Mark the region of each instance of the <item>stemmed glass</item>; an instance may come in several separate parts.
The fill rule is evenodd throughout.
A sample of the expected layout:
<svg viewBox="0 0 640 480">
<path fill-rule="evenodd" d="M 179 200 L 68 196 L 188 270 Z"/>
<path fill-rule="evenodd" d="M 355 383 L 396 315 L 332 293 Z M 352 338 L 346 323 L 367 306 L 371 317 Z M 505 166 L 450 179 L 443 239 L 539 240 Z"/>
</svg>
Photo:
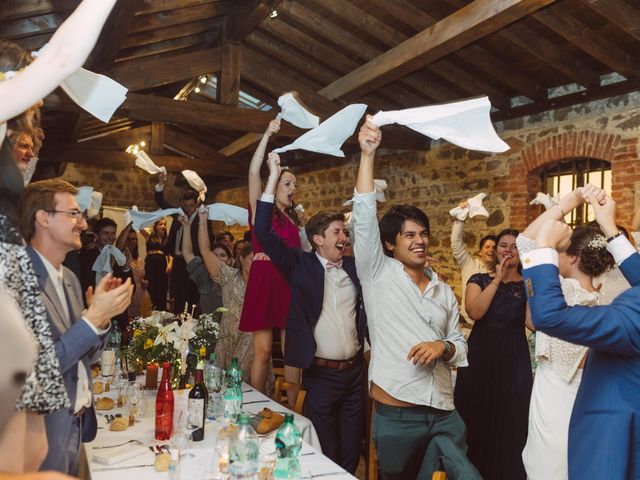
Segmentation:
<svg viewBox="0 0 640 480">
<path fill-rule="evenodd" d="M 144 392 L 140 384 L 134 381 L 135 382 L 129 382 L 127 389 L 126 394 L 128 400 L 129 412 L 129 425 L 131 426 L 135 425 L 136 420 L 138 416 L 138 406 L 142 401 L 144 397 Z"/>
</svg>

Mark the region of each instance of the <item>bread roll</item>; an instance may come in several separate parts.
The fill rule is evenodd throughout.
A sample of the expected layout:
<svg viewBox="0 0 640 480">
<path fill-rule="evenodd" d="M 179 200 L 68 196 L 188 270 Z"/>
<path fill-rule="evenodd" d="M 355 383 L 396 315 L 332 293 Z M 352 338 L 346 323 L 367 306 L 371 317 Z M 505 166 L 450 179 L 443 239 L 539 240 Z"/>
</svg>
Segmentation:
<svg viewBox="0 0 640 480">
<path fill-rule="evenodd" d="M 114 401 L 110 398 L 106 397 L 102 397 L 97 399 L 96 398 L 96 402 L 95 406 L 96 410 L 109 410 L 113 409 L 114 405 Z"/>
<path fill-rule="evenodd" d="M 94 382 L 92 386 L 93 395 L 94 394 L 102 394 L 104 390 L 104 384 L 101 382 Z"/>
<path fill-rule="evenodd" d="M 156 456 L 154 465 L 155 471 L 160 472 L 164 472 L 168 471 L 169 464 L 172 456 L 168 453 L 161 453 Z"/>
<path fill-rule="evenodd" d="M 117 417 L 111 422 L 110 426 L 110 430 L 113 431 L 123 431 L 127 430 L 129 426 L 128 423 L 128 419 L 127 419 L 123 417 Z"/>
</svg>

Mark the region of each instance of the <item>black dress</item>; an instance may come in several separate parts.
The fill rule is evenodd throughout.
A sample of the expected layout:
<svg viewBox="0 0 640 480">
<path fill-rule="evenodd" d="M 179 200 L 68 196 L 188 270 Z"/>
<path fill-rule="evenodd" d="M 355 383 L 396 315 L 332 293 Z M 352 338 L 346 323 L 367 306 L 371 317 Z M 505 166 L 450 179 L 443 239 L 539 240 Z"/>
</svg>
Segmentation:
<svg viewBox="0 0 640 480">
<path fill-rule="evenodd" d="M 485 315 L 475 323 L 468 340 L 468 360 L 469 366 L 458 370 L 455 392 L 455 406 L 465 422 L 468 430 L 468 456 L 485 480 L 514 480 L 527 479 L 522 460 L 522 452 L 527 441 L 528 412 L 533 380 L 524 323 L 527 299 L 522 281 L 500 284 L 494 298 Z M 474 274 L 467 283 L 476 283 L 483 291 L 493 279 L 489 274 Z"/>
<path fill-rule="evenodd" d="M 166 304 L 168 284 L 167 261 L 167 239 L 162 240 L 152 236 L 147 240 L 147 254 L 145 258 L 145 278 L 148 282 L 148 290 L 153 308 L 156 310 L 166 311 Z"/>
</svg>

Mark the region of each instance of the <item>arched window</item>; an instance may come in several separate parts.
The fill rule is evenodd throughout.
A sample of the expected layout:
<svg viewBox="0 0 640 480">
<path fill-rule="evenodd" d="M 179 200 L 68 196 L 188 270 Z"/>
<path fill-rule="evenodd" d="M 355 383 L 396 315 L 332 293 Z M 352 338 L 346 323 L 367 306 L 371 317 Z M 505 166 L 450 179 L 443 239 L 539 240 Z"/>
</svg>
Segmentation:
<svg viewBox="0 0 640 480">
<path fill-rule="evenodd" d="M 566 159 L 545 167 L 541 173 L 541 183 L 543 191 L 558 199 L 566 195 L 578 187 L 591 183 L 604 189 L 607 193 L 611 195 L 611 165 L 609 161 L 591 158 L 579 157 Z M 564 220 L 571 226 L 578 226 L 583 225 L 594 219 L 593 212 L 591 206 L 580 207 L 567 215 Z"/>
</svg>

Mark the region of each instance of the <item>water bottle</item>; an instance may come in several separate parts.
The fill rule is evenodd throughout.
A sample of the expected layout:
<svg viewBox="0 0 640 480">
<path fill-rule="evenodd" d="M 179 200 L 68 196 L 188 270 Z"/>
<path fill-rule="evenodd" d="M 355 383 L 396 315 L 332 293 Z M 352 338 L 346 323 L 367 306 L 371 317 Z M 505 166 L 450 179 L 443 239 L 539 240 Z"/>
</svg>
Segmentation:
<svg viewBox="0 0 640 480">
<path fill-rule="evenodd" d="M 120 329 L 117 321 L 112 321 L 111 331 L 110 332 L 108 344 L 108 348 L 114 350 L 118 353 L 120 351 L 121 343 L 122 338 Z"/>
<path fill-rule="evenodd" d="M 277 457 L 274 469 L 274 479 L 283 479 L 292 480 L 301 478 L 301 469 L 299 461 L 299 455 L 302 444 L 301 434 L 299 429 L 294 423 L 292 414 L 286 414 L 284 422 L 280 427 L 276 435 L 275 444 Z"/>
<path fill-rule="evenodd" d="M 258 470 L 259 442 L 257 435 L 250 423 L 250 419 L 249 415 L 244 413 L 240 415 L 237 429 L 231 438 L 229 444 L 229 462 L 228 471 L 232 477 L 237 479 L 250 478 L 254 478 Z"/>
<path fill-rule="evenodd" d="M 209 360 L 206 364 L 204 372 L 205 379 L 205 383 L 209 396 L 206 415 L 211 420 L 219 417 L 223 415 L 222 393 L 222 369 L 216 364 L 216 354 L 211 352 Z"/>
<path fill-rule="evenodd" d="M 233 357 L 230 365 L 226 373 L 226 388 L 223 395 L 224 411 L 224 417 L 234 422 L 241 411 L 243 399 L 242 386 L 242 371 L 239 366 L 237 357 Z"/>
</svg>

